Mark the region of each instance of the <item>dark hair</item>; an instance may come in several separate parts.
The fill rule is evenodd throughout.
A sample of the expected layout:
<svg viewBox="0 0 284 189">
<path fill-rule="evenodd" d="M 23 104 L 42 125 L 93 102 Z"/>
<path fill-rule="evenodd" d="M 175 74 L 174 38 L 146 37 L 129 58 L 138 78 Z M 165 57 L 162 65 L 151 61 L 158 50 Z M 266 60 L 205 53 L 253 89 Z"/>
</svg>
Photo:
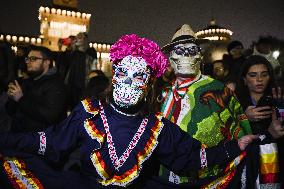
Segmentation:
<svg viewBox="0 0 284 189">
<path fill-rule="evenodd" d="M 229 43 L 227 47 L 227 51 L 229 52 L 233 49 L 238 46 L 242 46 L 243 48 L 243 44 L 239 41 L 233 41 Z"/>
<path fill-rule="evenodd" d="M 88 38 L 88 33 L 86 32 L 80 32 L 76 35 L 83 34 L 85 38 Z"/>
<path fill-rule="evenodd" d="M 25 56 L 28 54 L 29 48 L 27 45 L 22 44 L 18 44 L 17 46 L 18 50 L 20 49 L 21 51 L 22 49 Z"/>
<path fill-rule="evenodd" d="M 53 66 L 54 55 L 52 51 L 46 47 L 40 46 L 31 45 L 29 49 L 29 51 L 39 51 L 44 59 L 48 60 L 50 61 L 49 68 L 52 68 Z"/>
<path fill-rule="evenodd" d="M 106 91 L 109 86 L 109 79 L 104 75 L 97 75 L 99 76 L 92 77 L 89 81 L 87 85 L 86 89 L 84 93 L 84 98 L 90 98 L 101 99 L 105 97 L 107 91 Z"/>
<path fill-rule="evenodd" d="M 53 59 L 53 52 L 49 49 L 45 47 L 41 46 L 36 46 L 32 45 L 31 47 L 30 45 L 30 51 L 37 51 L 41 52 L 42 55 L 44 59 L 47 59 L 52 61 Z"/>
<path fill-rule="evenodd" d="M 268 37 L 264 37 L 263 36 L 259 37 L 259 38 L 256 44 L 259 45 L 259 44 L 272 45 L 272 37 L 266 36 Z"/>
<path fill-rule="evenodd" d="M 76 37 L 77 36 L 71 35 L 67 38 L 71 38 L 69 39 L 74 40 Z"/>
<path fill-rule="evenodd" d="M 221 63 L 222 63 L 222 64 L 224 68 L 224 69 L 229 70 L 229 66 L 226 64 L 225 64 L 223 60 L 216 60 L 212 62 L 212 66 L 214 66 L 214 64 Z"/>
<path fill-rule="evenodd" d="M 263 96 L 272 94 L 271 93 L 271 91 L 275 84 L 274 80 L 274 76 L 273 69 L 270 63 L 267 59 L 262 56 L 256 55 L 252 55 L 244 62 L 241 68 L 240 74 L 239 74 L 236 87 L 236 94 L 243 108 L 246 108 L 250 103 L 250 96 L 249 91 L 247 87 L 244 82 L 244 78 L 245 78 L 248 71 L 252 66 L 257 65 L 264 65 L 267 67 L 270 78 L 266 89 L 265 90 Z"/>
</svg>

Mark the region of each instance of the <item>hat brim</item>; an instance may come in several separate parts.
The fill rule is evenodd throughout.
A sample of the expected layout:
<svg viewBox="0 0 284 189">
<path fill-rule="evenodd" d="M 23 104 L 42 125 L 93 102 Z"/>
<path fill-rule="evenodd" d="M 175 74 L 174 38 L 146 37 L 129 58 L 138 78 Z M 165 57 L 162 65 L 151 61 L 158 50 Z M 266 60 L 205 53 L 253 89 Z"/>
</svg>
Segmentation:
<svg viewBox="0 0 284 189">
<path fill-rule="evenodd" d="M 175 46 L 179 44 L 192 43 L 198 44 L 196 45 L 203 44 L 209 42 L 209 40 L 207 39 L 198 39 L 192 38 L 190 39 L 184 39 L 172 42 L 162 47 L 161 49 L 164 53 L 168 54 L 173 48 Z"/>
</svg>

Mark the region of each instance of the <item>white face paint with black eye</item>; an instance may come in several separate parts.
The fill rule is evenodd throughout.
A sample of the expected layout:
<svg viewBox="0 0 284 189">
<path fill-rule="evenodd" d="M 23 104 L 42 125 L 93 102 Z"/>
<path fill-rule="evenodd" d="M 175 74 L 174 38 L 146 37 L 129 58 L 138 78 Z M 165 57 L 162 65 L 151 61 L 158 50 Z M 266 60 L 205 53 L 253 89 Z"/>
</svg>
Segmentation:
<svg viewBox="0 0 284 189">
<path fill-rule="evenodd" d="M 114 74 L 112 82 L 113 84 L 113 98 L 115 103 L 119 106 L 125 108 L 135 105 L 143 99 L 150 77 L 150 70 L 147 66 L 146 62 L 143 58 L 139 57 L 134 57 L 130 55 L 122 59 L 122 61 L 117 64 L 114 69 Z"/>
<path fill-rule="evenodd" d="M 171 65 L 174 69 L 176 75 L 179 76 L 196 76 L 200 71 L 200 63 L 202 58 L 201 51 L 200 47 L 193 43 L 187 43 L 185 44 L 180 44 L 176 45 L 170 53 L 170 57 L 169 58 Z"/>
</svg>

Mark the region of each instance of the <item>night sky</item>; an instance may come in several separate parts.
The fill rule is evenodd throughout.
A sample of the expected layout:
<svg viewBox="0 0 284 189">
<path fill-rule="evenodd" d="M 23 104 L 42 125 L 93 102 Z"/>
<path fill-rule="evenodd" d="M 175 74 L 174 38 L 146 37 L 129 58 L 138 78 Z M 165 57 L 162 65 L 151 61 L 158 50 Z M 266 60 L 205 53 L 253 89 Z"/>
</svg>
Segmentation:
<svg viewBox="0 0 284 189">
<path fill-rule="evenodd" d="M 129 33 L 135 33 L 153 40 L 162 45 L 166 44 L 171 38 L 176 28 L 185 23 L 190 24 L 195 31 L 205 28 L 211 19 L 215 18 L 218 26 L 219 25 L 234 31 L 232 38 L 240 40 L 247 46 L 257 39 L 259 35 L 271 35 L 284 40 L 284 0 L 207 0 L 99 0 L 78 0 L 78 8 L 80 12 L 92 13 L 91 22 L 91 27 L 89 35 L 92 41 L 110 43 L 115 42 L 121 35 Z M 35 36 L 39 35 L 39 30 L 38 9 L 41 5 L 46 6 L 52 6 L 52 0 L 0 0 L 0 33 L 30 35 Z"/>
</svg>

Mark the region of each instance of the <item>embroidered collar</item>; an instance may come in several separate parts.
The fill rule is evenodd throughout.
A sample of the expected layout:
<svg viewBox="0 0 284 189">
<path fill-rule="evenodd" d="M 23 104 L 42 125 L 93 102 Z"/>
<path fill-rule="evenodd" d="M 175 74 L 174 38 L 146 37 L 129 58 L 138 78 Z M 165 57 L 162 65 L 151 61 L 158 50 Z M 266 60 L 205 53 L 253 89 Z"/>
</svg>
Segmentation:
<svg viewBox="0 0 284 189">
<path fill-rule="evenodd" d="M 150 126 L 150 135 L 147 142 L 143 149 L 137 153 L 135 154 L 133 167 L 125 171 L 121 174 L 116 173 L 112 173 L 108 171 L 108 166 L 104 160 L 103 159 L 103 155 L 101 154 L 102 152 L 98 150 L 94 150 L 91 155 L 91 159 L 95 168 L 96 168 L 97 173 L 101 176 L 101 179 L 98 179 L 98 182 L 105 186 L 113 185 L 125 187 L 132 183 L 132 181 L 138 178 L 143 166 L 143 164 L 151 155 L 157 146 L 158 144 L 158 138 L 160 133 L 163 128 L 162 115 L 161 113 L 157 114 L 156 115 L 156 119 L 157 119 L 154 125 Z"/>
<path fill-rule="evenodd" d="M 110 130 L 108 123 L 103 107 L 99 101 L 100 110 L 101 114 L 101 118 L 103 122 L 104 128 L 105 129 L 107 138 L 109 153 L 111 160 L 116 170 L 120 170 L 118 169 L 125 163 L 133 149 L 135 148 L 138 142 L 145 130 L 145 128 L 148 122 L 148 119 L 146 118 L 143 119 L 137 131 L 133 137 L 126 150 L 125 150 L 120 158 L 118 158 L 115 147 Z"/>
<path fill-rule="evenodd" d="M 162 120 L 162 113 L 155 114 L 157 115 L 152 118 L 157 119 L 153 125 L 149 125 L 146 123 L 143 124 L 143 120 L 139 128 L 125 152 L 120 158 L 123 161 L 129 159 L 127 165 L 117 161 L 118 162 L 117 166 L 121 168 L 116 169 L 112 161 L 110 165 L 105 160 L 104 156 L 108 156 L 110 154 L 110 150 L 101 150 L 103 143 L 108 140 L 109 135 L 107 135 L 104 126 L 98 125 L 96 123 L 94 117 L 101 114 L 100 105 L 99 101 L 84 100 L 82 103 L 84 107 L 85 111 L 91 114 L 84 122 L 84 126 L 89 136 L 99 142 L 99 147 L 95 148 L 90 155 L 91 160 L 97 172 L 101 178 L 98 178 L 98 182 L 104 186 L 118 186 L 125 187 L 131 184 L 134 180 L 138 178 L 143 167 L 144 162 L 150 158 L 153 152 L 156 148 L 158 144 L 158 138 L 164 126 Z M 135 153 L 131 159 L 128 156 L 135 147 L 135 146 L 139 148 L 137 152 L 135 149 L 132 153 L 136 152 Z M 140 138 L 146 139 L 147 141 L 142 147 L 137 144 L 143 141 Z M 130 163 L 130 168 L 121 172 L 123 167 L 129 167 Z M 151 115 L 148 119 L 152 119 Z M 146 134 L 149 130 L 149 132 L 146 136 Z M 114 167 L 115 171 L 112 171 Z M 110 149 L 109 146 L 106 147 Z M 145 132 L 142 130 L 145 129 Z M 97 117 L 100 118 L 101 116 Z"/>
</svg>

